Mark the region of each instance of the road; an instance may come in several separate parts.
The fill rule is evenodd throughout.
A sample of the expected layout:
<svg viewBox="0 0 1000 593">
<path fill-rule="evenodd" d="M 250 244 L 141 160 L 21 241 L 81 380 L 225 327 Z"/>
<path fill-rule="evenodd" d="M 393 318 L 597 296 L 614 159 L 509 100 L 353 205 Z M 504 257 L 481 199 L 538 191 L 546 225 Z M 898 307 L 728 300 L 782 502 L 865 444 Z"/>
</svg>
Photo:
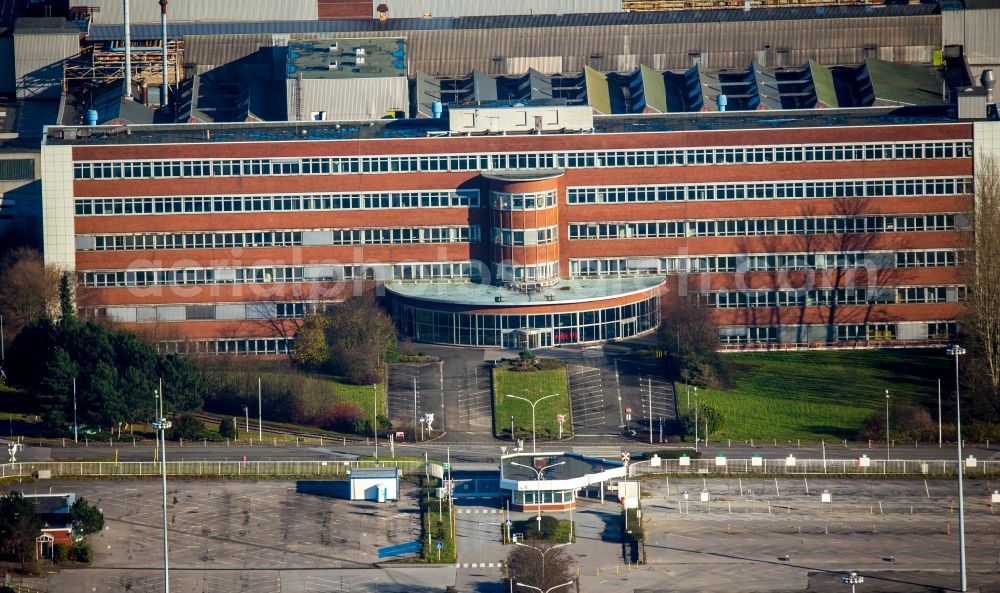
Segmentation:
<svg viewBox="0 0 1000 593">
<path fill-rule="evenodd" d="M 373 446 L 311 443 L 307 445 L 250 445 L 242 443 L 228 446 L 217 444 L 179 444 L 168 441 L 167 450 L 168 460 L 206 460 L 211 461 L 240 460 L 245 456 L 250 461 L 281 460 L 326 460 L 361 456 L 370 457 L 373 453 Z M 65 447 L 28 447 L 18 455 L 18 461 L 77 460 L 107 461 L 114 459 L 116 452 L 120 461 L 153 461 L 153 442 L 133 446 L 129 441 L 113 445 L 93 443 L 88 446 L 74 445 L 69 441 Z M 396 456 L 423 457 L 425 452 L 430 459 L 443 461 L 450 449 L 451 460 L 459 468 L 464 463 L 479 464 L 497 461 L 503 441 L 474 439 L 413 444 L 397 443 L 395 447 Z M 636 453 L 648 450 L 689 450 L 691 445 L 665 444 L 651 445 L 628 441 L 602 443 L 577 437 L 563 440 L 563 446 L 546 445 L 538 447 L 540 453 L 570 450 L 617 459 L 623 449 Z M 801 459 L 821 459 L 822 447 L 815 445 L 796 447 L 787 443 L 783 446 L 749 447 L 741 445 L 732 447 L 712 445 L 701 449 L 705 457 L 713 457 L 720 452 L 730 459 L 745 459 L 757 455 L 769 458 L 779 459 L 791 454 Z M 924 460 L 955 459 L 955 446 L 922 445 L 918 448 L 897 446 L 891 450 L 891 459 Z M 847 448 L 842 445 L 826 447 L 826 459 L 854 459 L 864 454 L 873 459 L 885 459 L 886 450 L 877 446 L 869 449 L 866 443 L 848 443 Z M 982 460 L 1000 460 L 1000 448 L 967 445 L 963 452 Z M 379 448 L 380 458 L 391 458 L 384 439 Z"/>
</svg>

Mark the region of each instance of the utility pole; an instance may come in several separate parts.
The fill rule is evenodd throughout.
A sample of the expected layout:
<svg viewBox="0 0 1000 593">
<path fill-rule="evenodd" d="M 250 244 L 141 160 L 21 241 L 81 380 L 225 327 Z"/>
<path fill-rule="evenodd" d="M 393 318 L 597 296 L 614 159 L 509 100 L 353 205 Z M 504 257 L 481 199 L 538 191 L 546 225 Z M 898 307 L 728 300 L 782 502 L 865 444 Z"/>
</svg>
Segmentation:
<svg viewBox="0 0 1000 593">
<path fill-rule="evenodd" d="M 418 395 L 417 379 L 415 376 L 413 379 L 413 408 L 414 428 L 415 430 L 418 423 L 417 411 L 418 403 L 417 399 Z"/>
<path fill-rule="evenodd" d="M 939 449 L 943 447 L 943 439 L 942 416 L 942 410 L 941 387 L 941 380 L 939 377 L 938 382 L 938 410 L 939 432 Z"/>
<path fill-rule="evenodd" d="M 695 450 L 697 453 L 699 447 L 698 426 L 698 387 L 696 386 L 694 387 L 695 399 Z"/>
<path fill-rule="evenodd" d="M 373 383 L 373 395 L 374 405 L 373 422 L 374 444 L 374 458 L 377 463 L 378 459 L 378 446 L 377 423 L 377 384 Z"/>
<path fill-rule="evenodd" d="M 74 426 L 74 443 L 78 443 L 78 430 L 77 415 L 76 378 L 74 375 L 73 382 L 73 404 Z"/>
<path fill-rule="evenodd" d="M 648 413 L 649 439 L 649 443 L 653 445 L 653 415 L 652 404 L 653 406 L 652 392 L 651 377 L 647 378 L 648 404 Z"/>
<path fill-rule="evenodd" d="M 262 442 L 262 386 L 261 379 L 262 378 L 258 377 L 258 424 L 259 442 Z"/>
</svg>

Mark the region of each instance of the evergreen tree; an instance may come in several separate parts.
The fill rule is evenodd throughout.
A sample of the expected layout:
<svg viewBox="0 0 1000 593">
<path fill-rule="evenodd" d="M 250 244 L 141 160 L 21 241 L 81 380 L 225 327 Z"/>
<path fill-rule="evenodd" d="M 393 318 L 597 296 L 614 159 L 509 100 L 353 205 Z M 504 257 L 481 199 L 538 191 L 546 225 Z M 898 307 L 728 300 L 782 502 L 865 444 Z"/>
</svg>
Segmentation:
<svg viewBox="0 0 1000 593">
<path fill-rule="evenodd" d="M 64 273 L 60 276 L 59 287 L 60 321 L 64 324 L 70 324 L 76 320 L 75 303 L 74 305 L 73 291 L 71 286 L 69 273 Z"/>
</svg>

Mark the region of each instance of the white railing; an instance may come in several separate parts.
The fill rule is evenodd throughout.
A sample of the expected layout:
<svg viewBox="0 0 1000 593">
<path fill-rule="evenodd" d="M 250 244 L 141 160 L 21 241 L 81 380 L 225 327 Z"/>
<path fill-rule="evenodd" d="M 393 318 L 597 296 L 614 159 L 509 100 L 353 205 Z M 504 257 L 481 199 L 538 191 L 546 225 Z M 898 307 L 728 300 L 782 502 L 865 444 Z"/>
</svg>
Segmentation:
<svg viewBox="0 0 1000 593">
<path fill-rule="evenodd" d="M 791 457 L 736 459 L 721 457 L 697 459 L 661 459 L 658 466 L 652 466 L 651 459 L 632 463 L 629 467 L 629 475 L 666 474 L 738 474 L 797 475 L 815 474 L 848 475 L 854 476 L 905 475 L 935 477 L 957 475 L 958 460 L 928 460 L 859 458 L 855 459 L 802 459 Z M 966 477 L 1000 476 L 1000 461 L 975 459 L 970 457 L 964 461 L 963 470 Z"/>
<path fill-rule="evenodd" d="M 425 474 L 424 461 L 395 461 L 385 460 L 378 463 L 370 461 L 167 461 L 167 476 L 180 477 L 295 477 L 346 478 L 351 468 L 398 467 L 400 475 Z M 62 461 L 58 462 L 23 462 L 8 464 L 0 464 L 0 479 L 6 478 L 47 476 L 51 478 L 102 477 L 154 477 L 160 474 L 160 463 L 151 461 L 95 462 Z M 430 463 L 431 468 L 440 467 Z"/>
</svg>

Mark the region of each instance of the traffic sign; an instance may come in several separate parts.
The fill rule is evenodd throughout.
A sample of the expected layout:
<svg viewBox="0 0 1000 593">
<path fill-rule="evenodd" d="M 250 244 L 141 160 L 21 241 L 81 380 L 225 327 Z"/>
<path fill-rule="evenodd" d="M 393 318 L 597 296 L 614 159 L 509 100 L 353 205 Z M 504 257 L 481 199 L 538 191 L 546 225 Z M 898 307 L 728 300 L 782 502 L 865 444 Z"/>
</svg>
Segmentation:
<svg viewBox="0 0 1000 593">
<path fill-rule="evenodd" d="M 565 421 L 565 415 L 561 414 L 559 414 L 558 413 L 557 418 L 558 423 L 563 424 Z"/>
<path fill-rule="evenodd" d="M 632 408 L 630 407 L 626 407 L 625 410 L 626 419 L 627 421 L 631 421 Z"/>
<path fill-rule="evenodd" d="M 441 550 L 443 547 L 443 543 L 439 541 L 440 542 L 436 542 L 435 546 L 437 550 Z"/>
<path fill-rule="evenodd" d="M 443 469 L 447 470 L 450 469 L 450 463 L 446 462 L 442 464 Z"/>
<path fill-rule="evenodd" d="M 626 463 L 630 460 L 630 452 L 626 451 L 622 451 L 621 454 L 622 461 Z"/>
<path fill-rule="evenodd" d="M 507 527 L 511 527 L 512 525 L 512 520 L 508 519 L 507 518 L 506 522 L 505 522 Z"/>
</svg>

